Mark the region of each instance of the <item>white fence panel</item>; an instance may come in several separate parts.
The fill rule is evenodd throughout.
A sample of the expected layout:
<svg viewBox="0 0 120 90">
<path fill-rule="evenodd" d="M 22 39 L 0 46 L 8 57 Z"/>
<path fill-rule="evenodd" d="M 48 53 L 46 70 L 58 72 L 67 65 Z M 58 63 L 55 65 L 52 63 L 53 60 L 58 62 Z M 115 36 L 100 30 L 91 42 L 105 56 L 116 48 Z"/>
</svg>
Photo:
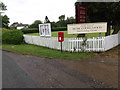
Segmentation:
<svg viewBox="0 0 120 90">
<path fill-rule="evenodd" d="M 62 43 L 62 47 L 64 51 L 77 52 L 89 52 L 93 51 L 96 52 L 105 51 L 110 49 L 120 44 L 120 33 L 118 34 L 105 37 L 101 37 L 85 38 L 87 39 L 83 38 L 65 38 L 63 43 Z M 61 48 L 61 44 L 59 41 L 58 43 L 58 38 L 56 37 L 44 37 L 36 36 L 24 35 L 24 39 L 26 43 L 30 44 L 39 45 L 37 46 L 42 46 L 55 49 L 60 50 Z"/>
<path fill-rule="evenodd" d="M 26 35 L 24 35 L 24 39 L 26 43 L 31 44 L 33 44 L 32 40 L 32 36 Z"/>
<path fill-rule="evenodd" d="M 110 49 L 120 44 L 120 33 L 117 34 L 105 37 L 105 45 L 104 48 L 105 46 L 105 51 Z"/>
<path fill-rule="evenodd" d="M 73 38 L 69 40 L 69 45 L 71 49 L 70 51 L 75 52 L 80 52 L 78 51 L 82 52 L 81 51 L 85 52 L 86 50 L 88 52 L 93 51 L 97 51 L 95 52 L 100 51 L 104 51 L 104 46 L 103 48 L 104 44 L 104 37 L 95 37 L 97 38 L 93 37 L 94 38 L 88 38 L 87 40 L 87 37 L 85 41 L 85 38 Z"/>
</svg>

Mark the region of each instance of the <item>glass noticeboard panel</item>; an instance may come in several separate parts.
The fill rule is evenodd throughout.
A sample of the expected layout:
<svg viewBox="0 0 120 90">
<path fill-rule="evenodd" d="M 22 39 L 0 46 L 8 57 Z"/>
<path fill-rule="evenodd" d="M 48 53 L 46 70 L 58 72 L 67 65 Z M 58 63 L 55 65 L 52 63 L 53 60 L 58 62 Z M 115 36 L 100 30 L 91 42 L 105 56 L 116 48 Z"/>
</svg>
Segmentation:
<svg viewBox="0 0 120 90">
<path fill-rule="evenodd" d="M 51 24 L 49 23 L 45 24 L 39 24 L 39 32 L 40 36 L 51 36 Z"/>
</svg>

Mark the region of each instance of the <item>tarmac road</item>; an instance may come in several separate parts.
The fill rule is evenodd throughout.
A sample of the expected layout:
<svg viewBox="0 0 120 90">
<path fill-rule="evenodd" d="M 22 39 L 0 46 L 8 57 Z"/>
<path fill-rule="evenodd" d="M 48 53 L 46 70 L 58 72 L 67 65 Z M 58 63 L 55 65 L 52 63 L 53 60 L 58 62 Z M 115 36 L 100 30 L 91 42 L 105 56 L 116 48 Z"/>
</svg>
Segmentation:
<svg viewBox="0 0 120 90">
<path fill-rule="evenodd" d="M 2 65 L 3 63 L 2 67 L 3 65 L 2 70 L 2 88 L 36 88 L 36 85 L 32 79 L 24 70 L 20 68 L 12 58 L 7 55 L 5 54 L 7 53 L 3 53 L 2 55 L 3 59 L 2 57 Z"/>
<path fill-rule="evenodd" d="M 3 88 L 39 88 L 103 88 L 108 86 L 102 84 L 101 82 L 90 77 L 85 74 L 84 74 L 66 66 L 63 64 L 59 62 L 59 60 L 49 58 L 37 57 L 38 56 L 23 55 L 10 52 L 3 51 Z"/>
</svg>

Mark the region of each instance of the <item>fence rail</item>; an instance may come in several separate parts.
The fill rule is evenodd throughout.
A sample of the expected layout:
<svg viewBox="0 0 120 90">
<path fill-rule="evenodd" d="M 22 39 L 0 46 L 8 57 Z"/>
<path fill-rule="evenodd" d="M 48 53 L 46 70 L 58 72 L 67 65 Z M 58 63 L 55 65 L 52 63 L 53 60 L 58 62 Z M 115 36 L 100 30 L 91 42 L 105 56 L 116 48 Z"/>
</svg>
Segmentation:
<svg viewBox="0 0 120 90">
<path fill-rule="evenodd" d="M 108 50 L 120 44 L 120 33 L 118 34 L 105 37 L 101 37 L 85 38 L 65 38 L 63 43 L 62 45 L 64 46 L 62 47 L 64 51 L 77 52 L 99 52 Z M 26 43 L 30 44 L 39 45 L 37 46 L 42 46 L 55 49 L 60 50 L 61 48 L 59 41 L 58 43 L 58 38 L 56 37 L 44 37 L 36 36 L 24 35 L 24 39 Z"/>
</svg>

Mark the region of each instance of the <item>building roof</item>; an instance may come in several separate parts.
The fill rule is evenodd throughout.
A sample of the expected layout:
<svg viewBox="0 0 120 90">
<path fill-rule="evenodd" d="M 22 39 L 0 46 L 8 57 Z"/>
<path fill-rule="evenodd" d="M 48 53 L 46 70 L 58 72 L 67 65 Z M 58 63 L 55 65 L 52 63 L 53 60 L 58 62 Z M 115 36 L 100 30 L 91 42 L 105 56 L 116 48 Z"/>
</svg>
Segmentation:
<svg viewBox="0 0 120 90">
<path fill-rule="evenodd" d="M 30 26 L 27 24 L 18 24 L 17 27 L 23 26 L 27 27 L 25 26 Z"/>
<path fill-rule="evenodd" d="M 15 23 L 17 24 L 13 24 L 9 27 L 20 27 L 24 26 L 25 27 L 30 25 L 26 24 L 21 24 Z"/>
<path fill-rule="evenodd" d="M 119 0 L 77 0 L 77 2 L 119 2 Z"/>
</svg>

